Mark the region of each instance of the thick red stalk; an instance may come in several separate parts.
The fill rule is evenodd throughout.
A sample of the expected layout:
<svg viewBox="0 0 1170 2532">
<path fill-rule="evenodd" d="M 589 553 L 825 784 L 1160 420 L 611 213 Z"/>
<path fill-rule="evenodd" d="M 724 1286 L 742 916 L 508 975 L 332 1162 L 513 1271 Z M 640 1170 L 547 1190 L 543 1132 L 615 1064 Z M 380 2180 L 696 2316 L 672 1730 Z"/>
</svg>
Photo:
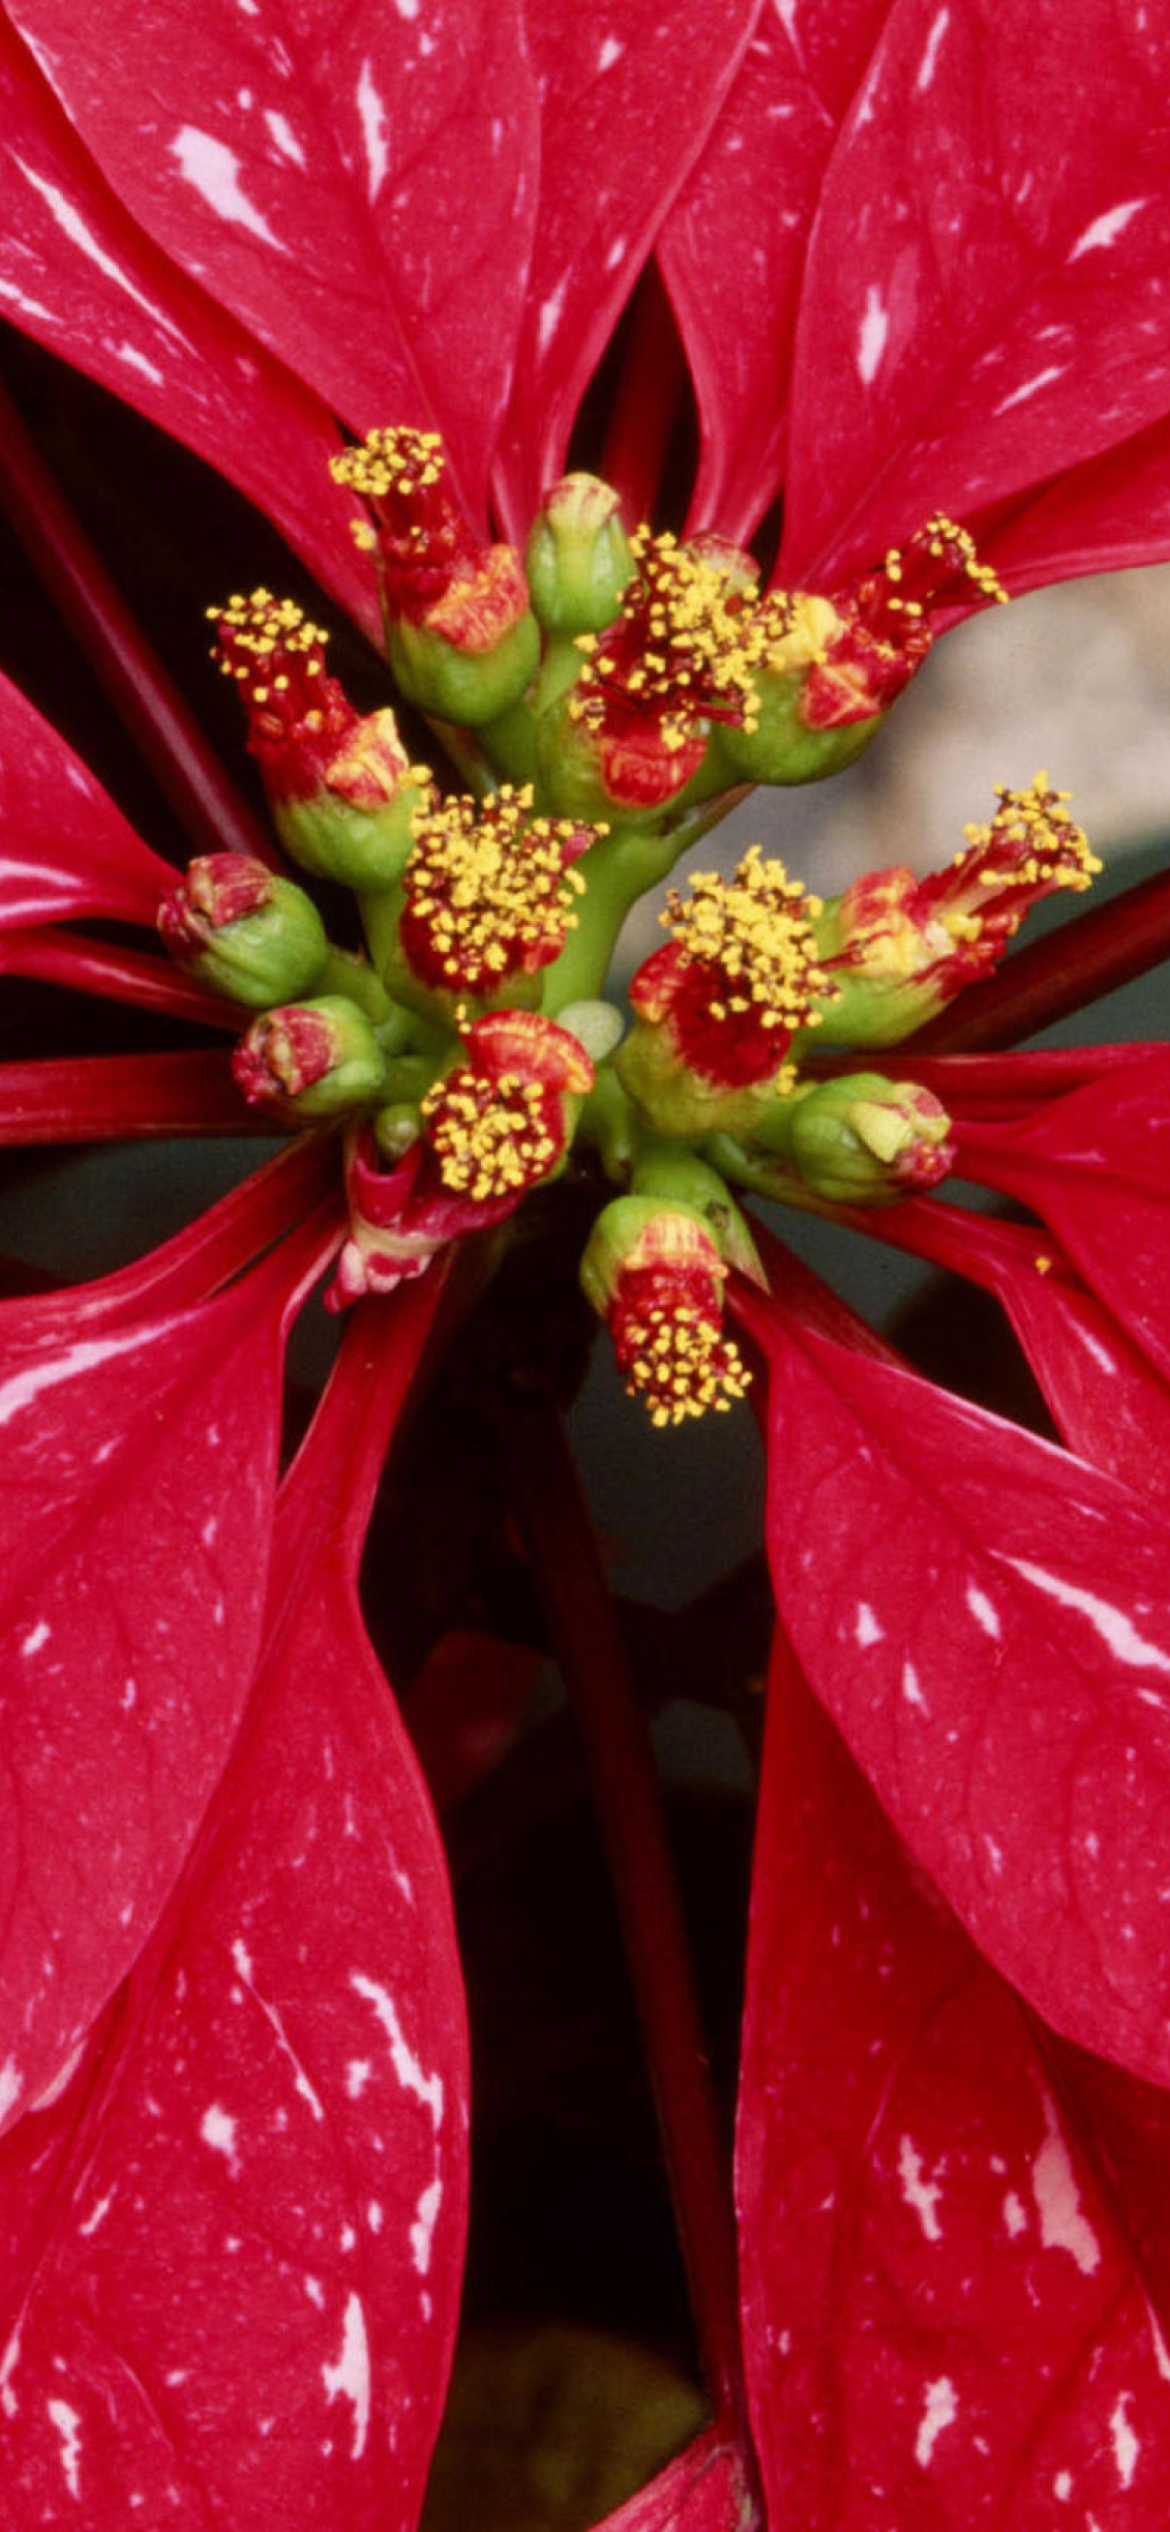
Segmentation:
<svg viewBox="0 0 1170 2532">
<path fill-rule="evenodd" d="M 630 331 L 598 472 L 620 494 L 628 526 L 652 518 L 686 374 L 685 361 L 675 319 L 657 265 L 650 264 L 641 278 L 633 305 Z"/>
<path fill-rule="evenodd" d="M 5 934 L 0 940 L 0 973 L 27 976 L 100 997 L 193 1020 L 209 1027 L 238 1032 L 246 1015 L 238 1007 L 211 995 L 164 959 L 94 941 L 54 925 Z"/>
<path fill-rule="evenodd" d="M 61 613 L 89 659 L 114 708 L 144 755 L 197 853 L 236 851 L 275 864 L 274 847 L 224 772 L 69 507 L 12 402 L 0 388 L 0 504 Z"/>
<path fill-rule="evenodd" d="M 712 2088 L 682 1906 L 666 1831 L 654 1758 L 580 1485 L 559 1416 L 545 1405 L 512 1403 L 502 1412 L 507 1484 L 580 1729 L 621 1916 L 629 1965 L 651 2073 L 702 2360 L 722 2420 L 738 2431 L 747 2451 L 739 2329 L 736 2245 L 729 2167 Z"/>
<path fill-rule="evenodd" d="M 959 1002 L 907 1041 L 905 1051 L 916 1053 L 979 1052 L 1026 1038 L 1149 971 L 1170 956 L 1170 874 L 1158 872 L 1121 895 L 1062 926 L 1011 957 L 992 978 L 967 990 Z"/>
<path fill-rule="evenodd" d="M 228 1052 L 210 1051 L 44 1060 L 0 1065 L 0 1145 L 83 1142 L 177 1135 L 271 1135 L 272 1120 L 247 1107 L 232 1077 Z"/>
</svg>

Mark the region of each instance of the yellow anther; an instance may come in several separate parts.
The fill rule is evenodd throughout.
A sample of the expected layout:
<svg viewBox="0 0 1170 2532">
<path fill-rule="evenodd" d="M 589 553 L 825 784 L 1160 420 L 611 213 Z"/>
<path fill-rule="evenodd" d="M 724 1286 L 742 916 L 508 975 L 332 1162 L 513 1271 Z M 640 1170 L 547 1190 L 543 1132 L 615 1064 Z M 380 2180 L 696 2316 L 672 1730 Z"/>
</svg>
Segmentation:
<svg viewBox="0 0 1170 2532">
<path fill-rule="evenodd" d="M 447 466 L 439 434 L 400 426 L 372 430 L 361 445 L 349 448 L 330 460 L 330 470 L 335 480 L 371 500 L 384 499 L 394 494 L 410 499 L 439 485 Z"/>
<path fill-rule="evenodd" d="M 765 1025 L 791 1029 L 819 1023 L 818 1001 L 832 997 L 837 989 L 817 961 L 816 942 L 810 919 L 823 911 L 821 900 L 806 895 L 799 882 L 789 880 L 782 861 L 764 858 L 759 845 L 752 845 L 729 881 L 714 873 L 691 873 L 689 901 L 670 890 L 662 922 L 687 957 L 717 970 L 725 1007 L 742 1012 L 752 1008 Z M 712 1004 L 713 1015 L 720 1016 L 719 1005 Z"/>
<path fill-rule="evenodd" d="M 422 1113 L 445 1187 L 478 1203 L 518 1195 L 547 1175 L 559 1156 L 559 1146 L 545 1119 L 546 1094 L 541 1086 L 507 1071 L 492 1079 L 474 1072 L 470 1066 L 460 1066 L 430 1090 L 422 1104 Z"/>
<path fill-rule="evenodd" d="M 404 877 L 410 913 L 425 928 L 432 952 L 449 981 L 472 988 L 488 972 L 503 974 L 553 944 L 559 947 L 578 921 L 571 904 L 584 885 L 579 873 L 566 867 L 568 856 L 605 829 L 584 830 L 574 822 L 533 815 L 533 788 L 506 785 L 482 803 L 464 795 L 419 811 L 412 822 L 413 846 Z"/>
</svg>

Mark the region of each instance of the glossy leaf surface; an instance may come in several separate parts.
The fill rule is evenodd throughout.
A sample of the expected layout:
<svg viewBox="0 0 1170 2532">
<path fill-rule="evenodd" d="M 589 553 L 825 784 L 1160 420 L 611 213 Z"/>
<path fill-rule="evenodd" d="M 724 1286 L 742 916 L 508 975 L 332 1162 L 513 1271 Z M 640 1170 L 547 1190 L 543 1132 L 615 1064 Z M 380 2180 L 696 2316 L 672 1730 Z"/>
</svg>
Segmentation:
<svg viewBox="0 0 1170 2532">
<path fill-rule="evenodd" d="M 185 1856 L 228 1752 L 259 1646 L 280 1425 L 284 1319 L 294 1293 L 323 1259 L 320 1232 L 292 1242 L 268 1266 L 203 1307 L 68 1333 L 54 1312 L 6 1304 L 0 1324 L 0 1422 L 3 1426 L 5 1770 L 0 1796 L 0 2121 L 20 2116 L 56 2077 L 149 1934 Z"/>
<path fill-rule="evenodd" d="M 162 889 L 174 886 L 174 868 L 142 843 L 89 770 L 11 682 L 0 677 L 0 930 L 94 914 L 153 926 Z"/>
<path fill-rule="evenodd" d="M 936 2532 L 1051 2532 L 1064 2521 L 1137 2532 L 1162 2518 L 1170 2498 L 1170 2368 L 1163 2336 L 1170 2286 L 1165 2266 L 1141 2276 L 1118 2204 L 1079 2139 L 1076 2124 L 1013 1992 L 991 1971 L 909 1861 L 862 1776 L 790 1661 L 773 1662 L 755 1867 L 738 2147 L 745 2339 L 757 2443 L 773 2520 L 809 2532 L 868 2532 L 880 2521 Z M 1138 2098 L 1143 2089 L 1110 2069 L 1117 2086 Z"/>
<path fill-rule="evenodd" d="M 810 1682 L 837 1721 L 889 1814 L 985 1953 L 1060 2030 L 1157 2081 L 1170 2078 L 1164 1825 L 1170 1789 L 1170 1605 L 1164 1527 L 1135 1496 L 1066 1454 L 916 1379 L 741 1296 L 741 1314 L 768 1354 L 770 1443 L 769 1552 L 779 1609 Z"/>
<path fill-rule="evenodd" d="M 0 2147 L 7 2246 L 0 2428 L 6 2487 L 29 2520 L 162 2523 L 261 2532 L 313 2522 L 344 2532 L 407 2532 L 415 2524 L 455 2326 L 466 2195 L 466 2046 L 461 1991 L 441 1850 L 416 1764 L 357 1616 L 352 1576 L 366 1503 L 338 1446 L 337 1414 L 361 1462 L 397 1413 L 433 1304 L 410 1294 L 392 1322 L 368 1320 L 283 1499 L 265 1656 L 227 1776 L 165 1919 L 68 2089 Z"/>
<path fill-rule="evenodd" d="M 267 1134 L 270 1123 L 248 1110 L 232 1078 L 229 1053 L 213 1050 L 171 1054 L 60 1059 L 0 1065 L 0 1145 L 25 1145 L 157 1137 L 187 1134 Z"/>
<path fill-rule="evenodd" d="M 794 334 L 810 230 L 822 178 L 837 136 L 841 114 L 888 11 L 889 0 L 852 0 L 828 13 L 811 4 L 781 9 L 766 0 L 732 89 L 704 150 L 658 236 L 657 251 L 686 344 L 703 422 L 703 451 L 690 523 L 742 541 L 753 530 L 780 485 Z"/>
<path fill-rule="evenodd" d="M 962 519 L 1114 446 L 1170 411 L 1170 356 L 1165 293 L 1170 214 L 1166 146 L 1170 31 L 1159 12 L 1124 21 L 1092 0 L 964 0 L 897 0 L 821 192 L 798 330 L 782 574 L 830 583 L 878 556 L 941 507 Z"/>
<path fill-rule="evenodd" d="M 14 0 L 13 12 L 111 187 L 154 241 L 358 432 L 391 421 L 444 429 L 464 487 L 479 500 L 506 393 L 528 259 L 537 143 L 536 106 L 518 1 L 448 0 L 440 11 L 388 8 L 373 0 L 300 0 L 292 7 L 243 9 L 226 0 L 190 8 L 165 0 L 113 0 L 98 19 L 52 0 Z"/>
<path fill-rule="evenodd" d="M 913 1200 L 867 1220 L 865 1228 L 883 1239 L 966 1275 L 999 1298 L 1067 1447 L 1135 1491 L 1165 1518 L 1170 1515 L 1170 1385 L 1078 1277 L 1046 1233 L 1042 1238 L 1019 1225 L 971 1214 L 951 1204 Z"/>
<path fill-rule="evenodd" d="M 340 444 L 330 411 L 151 243 L 85 151 L 7 14 L 0 18 L 0 105 L 11 142 L 0 161 L 0 314 L 94 378 L 221 470 L 268 515 L 329 591 L 373 631 L 377 621 L 370 576 L 356 555 L 347 528 L 354 505 L 328 478 L 328 458 Z"/>
<path fill-rule="evenodd" d="M 1083 1277 L 1162 1372 L 1170 1374 L 1170 1048 L 1145 1049 L 1139 1062 L 1007 1125 L 990 1123 L 963 1126 L 958 1137 L 958 1167 L 965 1175 L 1013 1194 L 1050 1225 Z"/>
<path fill-rule="evenodd" d="M 682 15 L 651 0 L 608 0 L 584 10 L 573 0 L 530 0 L 526 12 L 529 44 L 542 99 L 539 205 L 508 424 L 496 472 L 497 495 L 513 530 L 522 533 L 542 490 L 562 471 L 572 423 L 587 382 L 672 199 L 701 152 L 742 54 L 755 10 L 755 0 L 692 0 Z"/>
</svg>

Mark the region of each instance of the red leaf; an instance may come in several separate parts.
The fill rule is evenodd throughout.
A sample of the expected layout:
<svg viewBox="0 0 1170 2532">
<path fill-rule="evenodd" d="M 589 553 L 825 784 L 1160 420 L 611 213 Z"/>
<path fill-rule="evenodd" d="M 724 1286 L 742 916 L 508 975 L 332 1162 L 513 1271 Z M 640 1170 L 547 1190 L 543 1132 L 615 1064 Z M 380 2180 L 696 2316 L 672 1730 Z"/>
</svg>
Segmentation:
<svg viewBox="0 0 1170 2532">
<path fill-rule="evenodd" d="M 212 1050 L 202 1052 L 66 1059 L 0 1065 L 0 1146 L 199 1134 L 269 1134 L 272 1124 L 248 1109 L 232 1077 L 228 1053 Z"/>
<path fill-rule="evenodd" d="M 1092 0 L 898 0 L 823 187 L 810 250 L 797 342 L 782 573 L 807 585 L 835 581 L 903 538 L 940 506 L 961 519 L 1114 446 L 1170 410 L 1170 361 L 1163 304 L 1170 225 L 1165 113 L 1170 31 L 1161 15 L 1123 25 Z"/>
<path fill-rule="evenodd" d="M 189 1019 L 208 1026 L 239 1032 L 240 1008 L 215 998 L 164 959 L 120 949 L 67 932 L 46 928 L 0 933 L 0 973 L 33 977 L 74 990 Z"/>
<path fill-rule="evenodd" d="M 1164 1817 L 1170 1789 L 1170 1612 L 1164 1527 L 1128 1492 L 1078 1461 L 890 1365 L 850 1351 L 741 1291 L 737 1305 L 771 1364 L 769 1548 L 778 1605 L 808 1678 L 839 1724 L 892 1818 L 987 1956 L 1064 2032 L 1158 2081 L 1170 2079 Z"/>
<path fill-rule="evenodd" d="M 97 172 L 11 25 L 0 18 L 0 108 L 10 143 L 0 159 L 0 308 L 8 319 L 77 365 L 221 470 L 269 516 L 334 597 L 376 634 L 377 612 L 369 571 L 354 551 L 347 525 L 356 505 L 330 481 L 326 463 L 341 443 L 330 413 L 150 243 Z"/>
<path fill-rule="evenodd" d="M 1170 546 L 1170 422 L 1162 420 L 1115 448 L 1061 475 L 995 529 L 996 568 L 1017 592 L 1091 571 L 1116 570 L 1165 559 Z"/>
<path fill-rule="evenodd" d="M 89 771 L 14 685 L 0 676 L 0 930 L 87 914 L 118 918 L 153 927 L 162 890 L 174 886 L 175 869 L 141 842 Z"/>
<path fill-rule="evenodd" d="M 1013 2532 L 1049 2532 L 1065 2521 L 1135 2532 L 1162 2520 L 1170 2503 L 1170 2363 L 1117 2207 L 1079 2140 L 1017 2003 L 918 1876 L 794 1665 L 778 1655 L 771 1682 L 754 1880 L 738 2148 L 745 2345 L 758 2450 L 774 2520 L 811 2532 L 858 2532 L 886 2522 L 925 2532 L 967 2532 L 1010 2524 Z M 1155 2280 L 1163 2313 L 1170 2304 L 1170 2274 Z"/>
<path fill-rule="evenodd" d="M 961 1125 L 956 1136 L 959 1173 L 1013 1195 L 1050 1226 L 1086 1282 L 1163 1373 L 1170 1374 L 1170 1047 L 1135 1050 L 1142 1060 L 1012 1123 Z"/>
<path fill-rule="evenodd" d="M 442 428 L 471 501 L 480 501 L 510 377 L 529 250 L 537 141 L 536 108 L 517 0 L 452 0 L 441 15 L 385 7 L 380 0 L 319 0 L 297 9 L 211 5 L 191 13 L 167 0 L 110 0 L 98 20 L 60 0 L 14 0 L 13 15 L 39 50 L 68 114 L 115 191 L 151 237 L 357 430 L 395 421 Z"/>
<path fill-rule="evenodd" d="M 912 1200 L 878 1214 L 854 1217 L 855 1227 L 969 1277 L 999 1298 L 1067 1447 L 1144 1498 L 1165 1517 L 1170 1514 L 1170 1388 L 1103 1306 L 1085 1290 L 1061 1253 L 1022 1226 L 970 1214 L 949 1203 Z"/>
<path fill-rule="evenodd" d="M 777 490 L 782 470 L 794 330 L 808 239 L 821 180 L 835 141 L 841 112 L 830 107 L 825 85 L 846 103 L 891 0 L 851 0 L 833 11 L 830 25 L 809 24 L 812 11 L 761 9 L 744 61 L 706 147 L 659 234 L 657 250 L 688 353 L 703 424 L 703 452 L 689 523 L 743 541 L 752 532 Z"/>
<path fill-rule="evenodd" d="M 0 2124 L 26 2110 L 52 2081 L 141 1947 L 180 1867 L 231 1743 L 259 1643 L 279 1435 L 284 1326 L 294 1302 L 329 1254 L 318 1223 L 220 1298 L 186 1314 L 148 1317 L 63 1343 L 51 1308 L 28 1321 L 19 1303 L 0 1316 L 0 1422 L 4 1427 L 5 1562 L 2 1615 L 6 1766 L 0 1793 Z"/>
<path fill-rule="evenodd" d="M 64 2097 L 8 2140 L 4 2197 L 12 2244 L 0 2401 L 6 2480 L 32 2521 L 64 2520 L 73 2499 L 86 2523 L 166 2523 L 257 2532 L 308 2521 L 350 2532 L 404 2532 L 416 2522 L 454 2334 L 465 2216 L 467 2068 L 462 1996 L 442 1854 L 416 1764 L 357 1616 L 353 1580 L 368 1492 L 434 1306 L 430 1287 L 353 1326 L 347 1361 L 282 1501 L 266 1658 L 198 1851 L 152 1946 Z"/>
<path fill-rule="evenodd" d="M 976 1121 L 1034 1115 L 1037 1103 L 1085 1086 L 1164 1054 L 1161 1042 L 1134 1042 L 1110 1045 L 1036 1049 L 984 1055 L 916 1056 L 913 1045 L 898 1049 L 898 1072 L 932 1090 L 954 1118 Z"/>
<path fill-rule="evenodd" d="M 586 10 L 574 0 L 528 0 L 528 36 L 542 97 L 539 207 L 507 429 L 496 470 L 495 491 L 512 533 L 522 536 L 540 492 L 562 472 L 572 425 L 588 380 L 671 202 L 701 152 L 743 53 L 759 0 L 689 0 L 685 11 L 663 10 L 656 0 L 598 0 Z"/>
<path fill-rule="evenodd" d="M 595 2527 L 595 2532 L 752 2532 L 759 2519 L 746 2488 L 741 2463 L 718 2429 L 711 2429 L 674 2462 L 656 2480 Z"/>
</svg>

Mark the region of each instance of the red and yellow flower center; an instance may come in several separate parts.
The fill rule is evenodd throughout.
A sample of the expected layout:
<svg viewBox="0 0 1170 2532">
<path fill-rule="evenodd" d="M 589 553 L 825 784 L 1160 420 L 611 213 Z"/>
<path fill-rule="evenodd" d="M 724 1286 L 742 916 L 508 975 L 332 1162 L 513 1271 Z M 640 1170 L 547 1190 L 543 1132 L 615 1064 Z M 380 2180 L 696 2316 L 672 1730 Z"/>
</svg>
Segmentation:
<svg viewBox="0 0 1170 2532">
<path fill-rule="evenodd" d="M 507 1070 L 489 1077 L 468 1065 L 460 1065 L 427 1093 L 421 1112 L 444 1187 L 477 1203 L 513 1200 L 547 1176 L 559 1158 L 564 1142 L 559 1099 L 549 1086 Z"/>
<path fill-rule="evenodd" d="M 616 1359 L 630 1394 L 642 1398 L 656 1426 L 676 1425 L 709 1411 L 726 1412 L 732 1402 L 745 1396 L 750 1376 L 735 1343 L 723 1334 L 719 1280 L 696 1267 L 681 1271 L 652 1265 L 625 1269 L 607 1316 Z"/>
<path fill-rule="evenodd" d="M 822 911 L 819 899 L 807 896 L 778 859 L 766 859 L 758 845 L 750 847 L 730 880 L 715 873 L 692 873 L 689 898 L 671 890 L 661 921 L 672 935 L 672 945 L 652 955 L 632 982 L 631 997 L 641 1019 L 667 1024 L 678 1058 L 701 1079 L 729 1089 L 745 1087 L 777 1076 L 794 1032 L 820 1023 L 820 1004 L 836 990 L 820 962 L 811 919 Z"/>
<path fill-rule="evenodd" d="M 329 462 L 334 479 L 367 501 L 377 520 L 377 529 L 355 528 L 360 545 L 376 546 L 395 601 L 405 614 L 421 613 L 443 593 L 457 569 L 474 561 L 476 544 L 449 494 L 447 462 L 440 434 L 402 426 L 373 429 L 359 446 L 349 448 Z"/>
<path fill-rule="evenodd" d="M 310 621 L 292 599 L 279 599 L 263 587 L 246 596 L 233 596 L 225 606 L 207 610 L 218 636 L 215 654 L 223 673 L 237 682 L 254 731 L 271 743 L 334 730 L 340 735 L 348 730 L 355 716 L 340 687 L 326 672 L 327 633 Z"/>
<path fill-rule="evenodd" d="M 703 553 L 641 527 L 630 540 L 637 571 L 622 597 L 620 617 L 604 635 L 578 637 L 587 662 L 571 698 L 572 717 L 598 728 L 608 727 L 614 714 L 654 722 L 666 753 L 679 754 L 693 739 L 698 721 L 717 721 L 751 729 L 757 704 L 752 680 L 753 650 L 748 635 L 753 584 L 743 585 L 739 575 Z"/>
<path fill-rule="evenodd" d="M 411 965 L 426 983 L 479 995 L 491 990 L 509 975 L 534 973 L 558 955 L 577 919 L 572 906 L 585 885 L 572 864 L 602 830 L 533 814 L 533 789 L 506 785 L 482 803 L 465 796 L 445 801 L 414 817 L 412 850 L 405 872 L 406 903 L 400 928 L 401 945 Z"/>
</svg>

